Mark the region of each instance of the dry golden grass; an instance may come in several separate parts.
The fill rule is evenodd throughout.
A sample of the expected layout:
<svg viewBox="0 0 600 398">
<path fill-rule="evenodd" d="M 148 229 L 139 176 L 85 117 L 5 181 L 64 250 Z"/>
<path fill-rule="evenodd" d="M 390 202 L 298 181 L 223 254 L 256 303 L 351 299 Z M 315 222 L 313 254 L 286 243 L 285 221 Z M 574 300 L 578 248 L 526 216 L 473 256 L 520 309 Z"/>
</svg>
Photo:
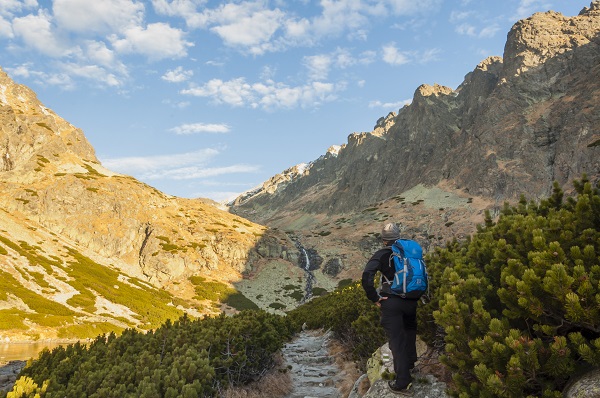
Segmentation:
<svg viewBox="0 0 600 398">
<path fill-rule="evenodd" d="M 259 380 L 248 385 L 233 388 L 226 390 L 222 396 L 224 398 L 279 398 L 284 397 L 291 393 L 292 389 L 292 380 L 290 374 L 284 366 L 282 356 L 277 356 L 275 365 L 272 370 Z"/>
</svg>

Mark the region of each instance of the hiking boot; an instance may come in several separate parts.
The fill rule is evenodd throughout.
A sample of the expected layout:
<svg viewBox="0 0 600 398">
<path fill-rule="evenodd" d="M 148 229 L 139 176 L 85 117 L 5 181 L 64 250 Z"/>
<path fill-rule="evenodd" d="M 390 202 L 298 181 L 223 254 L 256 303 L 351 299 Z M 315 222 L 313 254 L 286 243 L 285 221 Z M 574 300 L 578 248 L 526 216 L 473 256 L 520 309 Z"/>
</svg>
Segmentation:
<svg viewBox="0 0 600 398">
<path fill-rule="evenodd" d="M 389 380 L 388 385 L 391 391 L 396 394 L 404 396 L 410 396 L 412 395 L 412 391 L 410 391 L 412 384 L 413 383 L 409 383 L 407 386 L 403 387 L 396 385 L 395 381 L 390 381 Z"/>
</svg>

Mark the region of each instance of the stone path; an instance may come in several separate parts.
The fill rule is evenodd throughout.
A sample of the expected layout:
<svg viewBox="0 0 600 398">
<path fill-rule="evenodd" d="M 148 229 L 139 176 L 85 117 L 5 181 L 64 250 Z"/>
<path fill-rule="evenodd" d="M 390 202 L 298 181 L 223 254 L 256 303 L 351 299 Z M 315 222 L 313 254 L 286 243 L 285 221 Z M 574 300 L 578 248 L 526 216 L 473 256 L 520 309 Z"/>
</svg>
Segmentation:
<svg viewBox="0 0 600 398">
<path fill-rule="evenodd" d="M 291 342 L 281 350 L 286 364 L 290 370 L 293 386 L 292 392 L 285 398 L 342 398 L 342 394 L 335 386 L 340 380 L 340 370 L 328 353 L 328 342 L 331 337 L 331 333 L 324 333 L 316 331 L 303 331 Z"/>
</svg>

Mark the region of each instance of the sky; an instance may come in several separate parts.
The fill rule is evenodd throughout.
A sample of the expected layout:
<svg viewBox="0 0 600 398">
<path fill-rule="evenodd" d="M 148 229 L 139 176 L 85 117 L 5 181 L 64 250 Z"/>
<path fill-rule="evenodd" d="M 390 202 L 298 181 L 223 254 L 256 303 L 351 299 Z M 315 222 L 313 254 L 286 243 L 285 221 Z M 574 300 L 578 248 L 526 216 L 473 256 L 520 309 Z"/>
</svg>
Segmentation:
<svg viewBox="0 0 600 398">
<path fill-rule="evenodd" d="M 208 198 L 222 202 L 260 185 L 274 175 L 298 164 L 310 162 L 325 154 L 331 146 L 345 144 L 351 133 L 372 131 L 378 119 L 409 104 L 416 89 L 422 84 L 439 84 L 456 89 L 467 74 L 488 56 L 502 56 L 507 34 L 515 22 L 536 12 L 554 10 L 571 17 L 590 4 L 590 0 L 284 0 L 228 1 L 190 0 L 0 0 L 0 66 L 13 80 L 34 90 L 43 104 L 83 131 L 105 168 L 130 175 L 170 195 L 188 198 Z"/>
</svg>

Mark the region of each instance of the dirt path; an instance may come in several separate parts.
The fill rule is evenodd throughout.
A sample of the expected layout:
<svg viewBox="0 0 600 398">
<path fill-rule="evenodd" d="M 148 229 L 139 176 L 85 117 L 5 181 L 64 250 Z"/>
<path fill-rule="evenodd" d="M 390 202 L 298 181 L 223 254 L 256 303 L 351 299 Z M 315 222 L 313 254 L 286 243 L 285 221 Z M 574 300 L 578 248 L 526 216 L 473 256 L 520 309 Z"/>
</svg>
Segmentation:
<svg viewBox="0 0 600 398">
<path fill-rule="evenodd" d="M 328 342 L 331 337 L 330 333 L 325 333 L 317 331 L 303 331 L 290 343 L 283 348 L 282 353 L 286 364 L 290 370 L 293 386 L 292 392 L 285 398 L 315 398 L 320 397 L 341 398 L 342 394 L 336 387 L 341 380 L 341 372 L 328 352 Z"/>
</svg>

